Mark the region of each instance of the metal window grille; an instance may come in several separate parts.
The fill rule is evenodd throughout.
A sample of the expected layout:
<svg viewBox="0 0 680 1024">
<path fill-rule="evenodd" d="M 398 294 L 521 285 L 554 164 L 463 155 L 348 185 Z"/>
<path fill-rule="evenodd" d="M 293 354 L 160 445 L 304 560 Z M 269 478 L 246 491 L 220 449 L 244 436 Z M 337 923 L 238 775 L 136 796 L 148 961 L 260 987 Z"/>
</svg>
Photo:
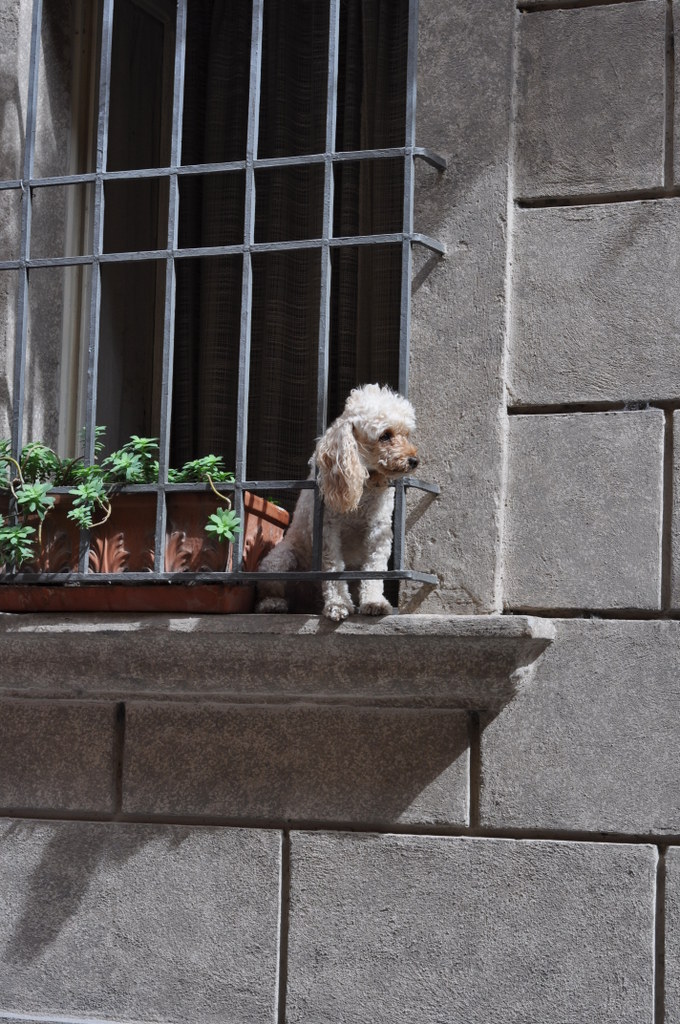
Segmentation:
<svg viewBox="0 0 680 1024">
<path fill-rule="evenodd" d="M 440 255 L 445 251 L 439 242 L 414 230 L 414 161 L 419 158 L 441 170 L 446 164 L 439 155 L 415 143 L 416 60 L 418 0 L 409 0 L 405 121 L 402 147 L 337 152 L 335 145 L 338 87 L 339 18 L 341 0 L 328 0 L 329 22 L 325 150 L 321 153 L 258 159 L 258 134 L 264 5 L 275 0 L 253 0 L 246 159 L 195 165 L 181 165 L 182 127 L 188 0 L 177 0 L 172 107 L 172 128 L 169 167 L 107 171 L 107 153 L 114 0 L 102 0 L 96 139 L 96 163 L 93 172 L 46 177 L 34 176 L 40 45 L 43 0 L 33 0 L 25 143 L 21 180 L 0 180 L 0 189 L 21 191 L 21 232 L 18 259 L 0 260 L 0 270 L 18 270 L 18 297 L 12 409 L 12 454 L 17 459 L 22 448 L 26 381 L 29 275 L 36 268 L 89 266 L 91 271 L 85 453 L 87 463 L 94 459 L 101 302 L 101 270 L 106 264 L 149 260 L 165 262 L 159 470 L 159 484 L 128 486 L 125 491 L 155 490 L 157 497 L 154 568 L 151 573 L 97 574 L 88 571 L 89 540 L 82 532 L 78 573 L 63 574 L 57 582 L 149 583 L 151 579 L 173 582 L 253 582 L 258 573 L 243 571 L 243 538 L 235 540 L 231 573 L 165 573 L 166 498 L 175 491 L 206 490 L 206 484 L 168 484 L 177 260 L 200 256 L 241 255 L 242 275 L 235 482 L 219 486 L 233 492 L 234 509 L 244 519 L 243 490 L 258 492 L 315 490 L 314 559 L 312 574 L 316 579 L 394 579 L 436 584 L 436 576 L 404 568 L 405 487 L 438 493 L 438 487 L 410 477 L 396 483 L 393 568 L 385 573 L 356 571 L 324 572 L 321 565 L 323 509 L 318 487 L 313 480 L 248 480 L 247 443 L 253 274 L 252 257 L 256 253 L 316 249 L 321 254 L 321 282 L 318 327 L 318 366 L 316 392 L 316 434 L 322 434 L 327 424 L 330 325 L 331 253 L 337 247 L 397 244 L 401 247 L 401 282 L 399 356 L 399 391 L 408 394 L 412 246 L 417 243 Z M 403 220 L 400 232 L 340 237 L 333 236 L 333 166 L 340 161 L 397 160 L 403 165 Z M 261 168 L 280 168 L 294 166 L 323 166 L 323 205 L 322 234 L 319 238 L 290 241 L 255 241 L 255 171 Z M 178 248 L 179 182 L 184 175 L 242 170 L 245 176 L 245 208 L 243 240 L 237 244 Z M 104 245 L 104 182 L 143 179 L 166 179 L 168 188 L 167 245 L 154 251 L 106 252 Z M 90 184 L 94 191 L 93 245 L 88 255 L 33 258 L 30 250 L 32 211 L 36 191 L 49 186 Z M 310 579 L 310 572 L 269 573 L 268 579 L 291 580 Z M 19 572 L 13 578 L 18 582 L 37 582 L 45 578 L 35 573 Z"/>
</svg>

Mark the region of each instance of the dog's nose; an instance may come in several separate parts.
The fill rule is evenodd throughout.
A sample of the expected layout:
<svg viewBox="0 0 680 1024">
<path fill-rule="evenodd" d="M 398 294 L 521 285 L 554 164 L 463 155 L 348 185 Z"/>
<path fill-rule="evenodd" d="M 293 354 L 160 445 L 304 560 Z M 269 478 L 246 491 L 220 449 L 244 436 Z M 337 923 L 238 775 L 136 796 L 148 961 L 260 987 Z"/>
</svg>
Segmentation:
<svg viewBox="0 0 680 1024">
<path fill-rule="evenodd" d="M 408 462 L 409 468 L 413 470 L 417 468 L 419 462 L 418 458 L 414 457 L 409 457 Z"/>
</svg>

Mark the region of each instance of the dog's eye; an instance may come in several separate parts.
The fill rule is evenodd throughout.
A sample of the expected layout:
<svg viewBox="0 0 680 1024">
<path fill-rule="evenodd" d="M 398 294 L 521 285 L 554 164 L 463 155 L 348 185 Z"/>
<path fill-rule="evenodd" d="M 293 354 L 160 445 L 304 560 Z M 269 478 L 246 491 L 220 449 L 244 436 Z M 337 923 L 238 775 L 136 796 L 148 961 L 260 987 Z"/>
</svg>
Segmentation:
<svg viewBox="0 0 680 1024">
<path fill-rule="evenodd" d="M 382 442 L 387 442 L 391 441 L 393 437 L 393 433 L 388 430 L 381 435 L 379 439 Z"/>
</svg>

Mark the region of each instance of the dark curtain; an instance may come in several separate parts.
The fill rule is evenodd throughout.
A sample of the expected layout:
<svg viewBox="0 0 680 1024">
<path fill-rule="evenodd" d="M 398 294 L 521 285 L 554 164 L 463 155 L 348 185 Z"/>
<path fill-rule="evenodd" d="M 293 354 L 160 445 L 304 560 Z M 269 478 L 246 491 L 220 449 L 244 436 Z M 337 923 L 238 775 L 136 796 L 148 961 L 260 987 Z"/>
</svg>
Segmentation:
<svg viewBox="0 0 680 1024">
<path fill-rule="evenodd" d="M 248 428 L 248 476 L 285 478 L 305 475 L 316 432 L 316 391 L 321 269 L 321 253 L 315 249 L 254 255 L 250 396 Z M 240 257 L 178 259 L 173 421 L 173 463 L 211 451 L 223 454 L 228 465 L 234 463 L 242 263 Z M 324 152 L 329 11 L 321 0 L 268 0 L 265 4 L 258 156 L 263 158 Z M 244 158 L 246 145 L 251 5 L 220 0 L 192 0 L 188 30 L 184 121 L 183 164 Z M 345 151 L 403 145 L 408 11 L 406 0 L 345 0 L 341 6 L 340 64 L 336 149 Z M 352 385 L 369 381 L 396 384 L 398 366 L 401 246 L 334 248 L 332 258 L 329 418 L 335 417 Z M 334 234 L 339 237 L 401 230 L 404 164 L 402 160 L 367 160 L 335 164 Z M 318 238 L 322 229 L 323 167 L 257 169 L 255 241 Z M 243 239 L 244 175 L 236 173 L 183 177 L 180 195 L 180 246 L 229 244 Z"/>
</svg>

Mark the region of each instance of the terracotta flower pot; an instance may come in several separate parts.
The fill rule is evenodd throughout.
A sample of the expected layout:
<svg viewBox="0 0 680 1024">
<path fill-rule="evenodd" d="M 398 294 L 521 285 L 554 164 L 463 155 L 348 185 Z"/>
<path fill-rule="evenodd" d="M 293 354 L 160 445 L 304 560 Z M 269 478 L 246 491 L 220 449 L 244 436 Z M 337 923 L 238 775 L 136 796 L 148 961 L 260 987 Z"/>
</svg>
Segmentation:
<svg viewBox="0 0 680 1024">
<path fill-rule="evenodd" d="M 254 603 L 254 585 L 211 583 L 152 582 L 120 586 L 107 581 L 80 584 L 76 582 L 17 584 L 0 572 L 0 612 L 56 611 L 161 611 L 226 613 L 251 611 Z M 154 564 L 156 496 L 149 492 L 115 494 L 110 519 L 90 532 L 89 572 L 94 576 L 100 573 L 150 573 Z M 175 492 L 168 495 L 167 508 L 165 571 L 171 573 L 226 572 L 232 569 L 232 548 L 204 532 L 208 516 L 224 503 L 208 492 Z M 23 572 L 66 574 L 77 573 L 80 535 L 77 527 L 66 515 L 72 504 L 69 496 L 60 494 L 42 526 L 40 549 L 35 561 L 22 565 Z M 255 571 L 262 558 L 281 538 L 290 518 L 285 510 L 250 492 L 244 492 L 244 570 Z"/>
</svg>

